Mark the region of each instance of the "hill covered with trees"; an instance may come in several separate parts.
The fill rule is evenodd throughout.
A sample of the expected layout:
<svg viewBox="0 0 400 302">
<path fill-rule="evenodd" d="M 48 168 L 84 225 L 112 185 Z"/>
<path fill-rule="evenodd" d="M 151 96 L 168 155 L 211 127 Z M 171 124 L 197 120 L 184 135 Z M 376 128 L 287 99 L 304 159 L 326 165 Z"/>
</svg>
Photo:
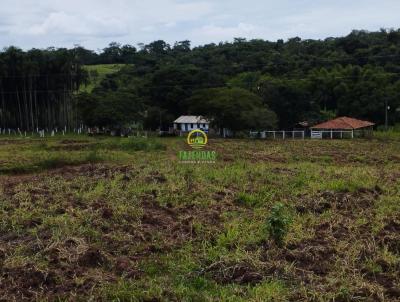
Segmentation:
<svg viewBox="0 0 400 302">
<path fill-rule="evenodd" d="M 274 128 L 290 128 L 300 121 L 318 122 L 336 115 L 346 115 L 370 120 L 382 125 L 385 118 L 385 104 L 389 104 L 389 123 L 394 124 L 400 120 L 400 30 L 383 30 L 375 32 L 354 31 L 346 37 L 330 38 L 323 40 L 302 40 L 298 38 L 273 42 L 238 38 L 229 43 L 210 44 L 192 48 L 188 40 L 170 45 L 163 41 L 156 41 L 146 45 L 141 44 L 137 47 L 112 43 L 100 53 L 77 47 L 71 50 L 61 49 L 35 50 L 24 52 L 14 48 L 9 48 L 0 53 L 1 91 L 1 119 L 3 128 L 10 125 L 25 128 L 35 125 L 65 125 L 65 118 L 54 119 L 50 124 L 50 106 L 60 106 L 72 115 L 79 114 L 76 120 L 90 126 L 123 126 L 135 122 L 143 125 L 145 129 L 167 128 L 174 119 L 182 114 L 200 114 L 213 118 L 218 126 L 240 130 Z M 88 82 L 88 73 L 82 66 L 97 64 L 125 64 L 116 72 L 107 75 L 89 92 L 78 88 Z M 39 72 L 30 65 L 40 66 L 40 71 L 45 77 L 34 77 Z M 26 59 L 18 60 L 11 56 L 13 51 Z M 50 92 L 64 90 L 72 93 L 60 95 Z M 65 106 L 65 98 L 71 99 L 71 106 Z M 35 87 L 40 87 L 41 93 L 34 94 Z M 46 84 L 46 77 L 52 80 L 51 84 Z M 33 110 L 39 114 L 28 114 Z M 12 78 L 19 77 L 17 82 Z M 22 92 L 30 92 L 25 96 Z"/>
</svg>

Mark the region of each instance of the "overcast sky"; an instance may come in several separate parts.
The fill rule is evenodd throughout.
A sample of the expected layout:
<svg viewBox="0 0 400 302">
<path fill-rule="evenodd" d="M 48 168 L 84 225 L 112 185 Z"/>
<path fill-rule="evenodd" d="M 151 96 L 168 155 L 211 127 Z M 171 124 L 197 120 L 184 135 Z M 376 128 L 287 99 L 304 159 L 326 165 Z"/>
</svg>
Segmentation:
<svg viewBox="0 0 400 302">
<path fill-rule="evenodd" d="M 172 44 L 176 41 L 191 40 L 193 45 L 224 41 L 231 41 L 234 37 L 257 38 L 274 41 L 281 38 L 285 39 L 297 36 L 304 38 L 322 38 L 346 35 L 353 29 L 379 30 L 381 28 L 400 28 L 400 0 L 226 0 L 70 0 L 0 0 L 0 47 L 15 45 L 23 48 L 68 47 L 78 44 L 94 50 L 103 48 L 112 41 L 135 45 L 140 42 L 147 43 L 155 40 L 162 39 Z"/>
</svg>

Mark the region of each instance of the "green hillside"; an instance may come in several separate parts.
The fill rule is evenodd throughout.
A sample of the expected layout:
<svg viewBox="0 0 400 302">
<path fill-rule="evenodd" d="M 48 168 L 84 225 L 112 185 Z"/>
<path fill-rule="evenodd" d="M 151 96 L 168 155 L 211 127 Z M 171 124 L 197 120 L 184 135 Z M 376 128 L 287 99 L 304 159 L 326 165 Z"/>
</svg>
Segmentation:
<svg viewBox="0 0 400 302">
<path fill-rule="evenodd" d="M 80 92 L 86 92 L 90 93 L 107 75 L 112 74 L 117 72 L 127 64 L 100 64 L 98 65 L 88 65 L 84 66 L 84 68 L 88 73 L 89 79 L 89 83 L 88 81 L 87 85 L 82 85 L 80 89 Z"/>
</svg>

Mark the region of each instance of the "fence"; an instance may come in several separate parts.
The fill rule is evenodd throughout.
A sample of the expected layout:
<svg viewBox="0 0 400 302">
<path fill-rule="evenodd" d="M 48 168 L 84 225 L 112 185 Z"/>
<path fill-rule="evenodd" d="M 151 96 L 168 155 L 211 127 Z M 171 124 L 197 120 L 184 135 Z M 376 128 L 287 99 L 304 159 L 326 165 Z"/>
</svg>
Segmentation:
<svg viewBox="0 0 400 302">
<path fill-rule="evenodd" d="M 250 138 L 271 139 L 305 139 L 306 136 L 310 136 L 311 139 L 352 139 L 356 137 L 368 137 L 372 136 L 372 131 L 362 130 L 311 130 L 311 132 L 301 131 L 268 131 L 254 132 L 250 132 Z"/>
<path fill-rule="evenodd" d="M 9 128 L 0 128 L 0 135 L 13 136 L 28 137 L 33 136 L 37 136 L 41 137 L 50 136 L 52 137 L 58 134 L 59 135 L 63 135 L 63 136 L 69 133 L 80 134 L 84 134 L 86 133 L 86 129 L 82 127 L 80 128 L 74 128 L 73 130 L 69 129 L 65 128 L 44 129 L 38 128 L 32 131 L 20 130 L 19 128 L 15 129 Z"/>
<path fill-rule="evenodd" d="M 289 139 L 305 139 L 305 131 L 263 131 L 259 132 L 250 132 L 250 136 L 251 138 L 272 139 L 284 139 L 282 140 Z"/>
<path fill-rule="evenodd" d="M 339 139 L 348 138 L 354 138 L 356 134 L 362 133 L 360 132 L 352 130 L 332 130 L 314 131 L 315 130 L 311 131 L 311 138 L 314 139 L 320 139 L 327 138 L 334 139 L 341 138 Z"/>
</svg>

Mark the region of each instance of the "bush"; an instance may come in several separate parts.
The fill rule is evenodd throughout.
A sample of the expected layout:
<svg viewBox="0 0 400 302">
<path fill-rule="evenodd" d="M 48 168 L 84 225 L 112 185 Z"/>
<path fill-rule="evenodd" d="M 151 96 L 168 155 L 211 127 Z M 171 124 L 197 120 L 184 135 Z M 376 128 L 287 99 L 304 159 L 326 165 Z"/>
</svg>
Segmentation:
<svg viewBox="0 0 400 302">
<path fill-rule="evenodd" d="M 274 205 L 270 214 L 267 220 L 268 231 L 270 235 L 278 246 L 282 246 L 285 238 L 288 232 L 289 227 L 291 222 L 291 220 L 286 210 L 284 204 L 279 203 Z"/>
</svg>

